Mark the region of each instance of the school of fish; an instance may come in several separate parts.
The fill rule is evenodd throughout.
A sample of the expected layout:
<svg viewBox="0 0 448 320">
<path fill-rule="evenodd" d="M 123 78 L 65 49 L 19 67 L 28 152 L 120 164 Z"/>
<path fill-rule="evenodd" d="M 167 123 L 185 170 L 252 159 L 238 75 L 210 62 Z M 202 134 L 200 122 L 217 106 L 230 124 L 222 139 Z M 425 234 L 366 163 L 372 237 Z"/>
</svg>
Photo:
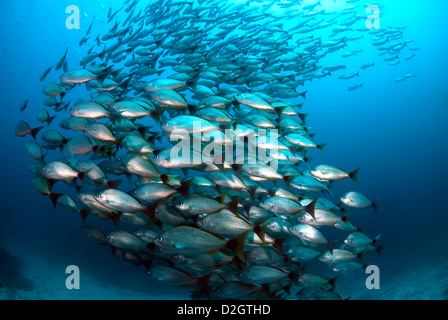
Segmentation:
<svg viewBox="0 0 448 320">
<path fill-rule="evenodd" d="M 367 228 L 362 231 L 350 222 L 350 214 L 362 209 L 376 211 L 378 204 L 359 192 L 351 191 L 339 196 L 332 195 L 332 184 L 345 179 L 352 180 L 353 191 L 356 187 L 358 168 L 340 168 L 324 163 L 312 163 L 309 153 L 322 151 L 325 145 L 316 143 L 302 108 L 306 98 L 306 82 L 330 76 L 346 69 L 345 65 L 324 66 L 319 62 L 323 57 L 337 53 L 346 58 L 359 54 L 362 50 L 348 50 L 359 38 L 369 37 L 387 64 L 396 65 L 406 50 L 416 51 L 404 37 L 404 28 L 391 27 L 369 30 L 366 26 L 366 4 L 358 0 L 347 0 L 346 8 L 339 12 L 326 11 L 322 0 L 306 6 L 299 1 L 254 1 L 250 4 L 210 0 L 156 0 L 143 5 L 137 0 L 127 0 L 119 10 L 109 8 L 106 22 L 95 17 L 79 45 L 93 46 L 74 69 L 68 67 L 68 57 L 73 49 L 67 48 L 63 57 L 42 74 L 44 106 L 36 115 L 41 126 L 31 126 L 22 119 L 17 125 L 15 135 L 33 137 L 24 147 L 34 161 L 30 168 L 34 176 L 33 184 L 41 194 L 50 198 L 54 206 L 80 215 L 85 224 L 81 230 L 95 242 L 111 248 L 112 254 L 125 262 L 141 267 L 151 279 L 187 290 L 192 299 L 343 299 L 336 291 L 336 278 L 363 268 L 363 255 L 381 251 L 380 236 Z M 93 35 L 93 25 L 112 25 L 106 34 Z M 82 87 L 84 98 L 73 101 L 68 99 L 76 87 Z M 100 230 L 103 223 L 115 224 L 116 230 L 106 235 Z M 314 271 L 315 262 L 328 267 L 328 277 Z M 328 229 L 335 229 L 343 236 L 337 240 L 328 237 Z M 357 73 L 340 74 L 339 79 L 346 80 L 361 76 Z M 349 87 L 350 92 L 363 87 L 360 83 Z M 28 100 L 19 105 L 22 112 L 30 104 Z M 329 36 L 315 36 L 325 29 Z M 368 62 L 360 71 L 376 65 Z M 45 82 L 52 75 L 56 81 Z"/>
</svg>

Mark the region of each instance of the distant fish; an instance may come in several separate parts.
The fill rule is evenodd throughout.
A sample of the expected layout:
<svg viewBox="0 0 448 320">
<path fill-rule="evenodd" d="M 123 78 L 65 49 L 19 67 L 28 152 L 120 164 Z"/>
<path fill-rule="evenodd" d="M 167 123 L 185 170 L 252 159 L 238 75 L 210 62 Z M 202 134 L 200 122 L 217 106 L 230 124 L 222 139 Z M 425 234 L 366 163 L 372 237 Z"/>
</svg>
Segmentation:
<svg viewBox="0 0 448 320">
<path fill-rule="evenodd" d="M 345 80 L 351 79 L 355 77 L 359 77 L 359 72 L 355 73 L 351 73 L 342 75 L 337 78 Z"/>
<path fill-rule="evenodd" d="M 369 200 L 365 196 L 360 193 L 356 192 L 349 192 L 342 196 L 341 199 L 342 203 L 343 203 L 348 206 L 358 208 L 363 208 L 372 207 L 376 212 L 377 210 L 377 204 L 375 201 L 373 202 Z"/>
<path fill-rule="evenodd" d="M 356 90 L 360 88 L 363 88 L 363 84 L 361 83 L 362 84 L 357 84 L 349 87 L 348 90 L 348 91 L 352 91 Z"/>
<path fill-rule="evenodd" d="M 47 125 L 51 125 L 52 121 L 58 116 L 50 116 L 47 110 L 46 109 L 42 109 L 38 114 L 37 118 L 40 122 L 45 123 L 45 122 L 49 124 Z"/>
<path fill-rule="evenodd" d="M 22 113 L 26 108 L 28 104 L 29 100 L 29 99 L 27 99 L 23 101 L 20 105 L 19 109 Z"/>
<path fill-rule="evenodd" d="M 21 120 L 16 126 L 15 131 L 15 135 L 19 137 L 23 137 L 29 134 L 30 135 L 36 140 L 36 137 L 37 133 L 44 127 L 39 127 L 32 129 L 30 127 L 25 121 Z"/>
<path fill-rule="evenodd" d="M 310 171 L 311 175 L 315 177 L 320 179 L 332 181 L 333 180 L 342 180 L 346 178 L 350 178 L 351 179 L 355 182 L 357 181 L 357 175 L 359 171 L 359 168 L 349 173 L 346 172 L 336 167 L 328 165 L 319 165 Z"/>
<path fill-rule="evenodd" d="M 47 70 L 46 69 L 42 75 L 41 74 L 40 80 L 41 82 L 45 81 L 46 78 L 50 72 L 53 67 L 54 66 L 50 66 Z"/>
<path fill-rule="evenodd" d="M 90 32 L 92 28 L 93 24 L 93 22 L 92 22 L 86 32 L 86 36 L 89 35 Z"/>
<path fill-rule="evenodd" d="M 369 64 L 363 64 L 361 67 L 361 69 L 366 69 L 372 67 L 376 66 L 375 65 L 375 63 L 373 62 Z"/>
<path fill-rule="evenodd" d="M 68 46 L 64 55 L 59 61 L 56 65 L 55 70 L 57 71 L 62 68 L 66 60 L 66 58 L 68 51 Z"/>
</svg>

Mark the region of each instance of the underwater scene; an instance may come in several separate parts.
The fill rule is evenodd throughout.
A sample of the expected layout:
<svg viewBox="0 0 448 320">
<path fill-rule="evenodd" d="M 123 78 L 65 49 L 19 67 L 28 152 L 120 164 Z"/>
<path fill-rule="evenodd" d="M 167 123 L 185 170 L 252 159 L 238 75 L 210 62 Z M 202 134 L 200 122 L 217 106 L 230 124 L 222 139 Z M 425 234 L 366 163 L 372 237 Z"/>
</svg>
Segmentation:
<svg viewBox="0 0 448 320">
<path fill-rule="evenodd" d="M 296 0 L 282 1 L 208 0 L 20 1 L 4 0 L 0 2 L 2 123 L 2 205 L 0 225 L 0 300 L 444 300 L 448 298 L 448 218 L 444 193 L 447 179 L 448 145 L 447 31 L 442 14 L 448 9 L 447 1 L 431 1 Z"/>
</svg>

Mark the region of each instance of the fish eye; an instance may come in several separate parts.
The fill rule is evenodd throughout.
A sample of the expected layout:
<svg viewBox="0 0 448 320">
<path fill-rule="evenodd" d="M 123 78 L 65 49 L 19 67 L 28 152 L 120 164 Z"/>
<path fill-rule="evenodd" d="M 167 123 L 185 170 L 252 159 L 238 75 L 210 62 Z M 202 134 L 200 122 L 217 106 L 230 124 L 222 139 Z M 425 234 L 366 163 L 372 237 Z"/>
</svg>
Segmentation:
<svg viewBox="0 0 448 320">
<path fill-rule="evenodd" d="M 240 272 L 236 274 L 236 277 L 241 278 L 243 277 L 243 274 Z"/>
<path fill-rule="evenodd" d="M 163 242 L 163 238 L 162 237 L 158 237 L 157 240 L 159 242 Z"/>
<path fill-rule="evenodd" d="M 296 227 L 292 226 L 294 227 L 291 227 L 291 230 L 294 231 L 296 230 Z"/>
</svg>

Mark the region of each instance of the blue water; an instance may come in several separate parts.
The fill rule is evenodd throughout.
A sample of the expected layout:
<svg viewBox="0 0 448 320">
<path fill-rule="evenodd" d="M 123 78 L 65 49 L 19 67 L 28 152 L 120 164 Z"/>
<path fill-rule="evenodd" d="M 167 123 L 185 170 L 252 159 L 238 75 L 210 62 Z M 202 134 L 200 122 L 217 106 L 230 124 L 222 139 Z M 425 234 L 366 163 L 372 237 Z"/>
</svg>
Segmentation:
<svg viewBox="0 0 448 320">
<path fill-rule="evenodd" d="M 377 265 L 381 271 L 381 289 L 367 290 L 364 283 L 366 276 L 362 271 L 339 280 L 343 296 L 361 299 L 448 299 L 448 277 L 445 272 L 448 261 L 448 217 L 446 207 L 446 190 L 448 154 L 448 87 L 446 82 L 448 43 L 445 17 L 448 7 L 447 1 L 424 1 L 382 0 L 387 9 L 380 22 L 384 26 L 406 26 L 404 39 L 415 40 L 412 45 L 421 49 L 413 60 L 403 61 L 395 67 L 384 62 L 368 39 L 352 42 L 347 50 L 363 49 L 363 53 L 354 58 L 340 58 L 341 51 L 326 58 L 327 64 L 347 63 L 347 72 L 356 72 L 363 63 L 375 62 L 376 67 L 361 71 L 362 88 L 352 92 L 346 90 L 353 82 L 328 77 L 307 83 L 308 94 L 303 110 L 310 115 L 307 121 L 316 134 L 316 143 L 328 143 L 323 153 L 313 152 L 313 163 L 326 163 L 349 169 L 361 167 L 358 186 L 347 180 L 336 185 L 333 191 L 338 196 L 349 189 L 361 192 L 379 202 L 379 214 L 374 214 L 373 210 L 357 211 L 351 218 L 354 224 L 362 226 L 367 234 L 373 236 L 380 234 L 385 246 L 380 256 L 370 255 L 365 262 Z M 73 3 L 69 1 L 22 1 L 2 0 L 0 4 L 0 37 L 1 129 L 1 178 L 0 245 L 23 260 L 29 266 L 23 271 L 36 285 L 35 293 L 23 292 L 21 298 L 42 299 L 70 298 L 106 299 L 163 299 L 184 297 L 182 292 L 152 282 L 143 275 L 144 268 L 123 264 L 102 247 L 92 242 L 79 230 L 83 224 L 78 215 L 54 209 L 49 201 L 37 192 L 31 182 L 33 177 L 28 168 L 32 161 L 24 150 L 25 140 L 14 136 L 16 122 L 24 118 L 32 126 L 38 123 L 35 116 L 42 107 L 42 83 L 38 81 L 44 70 L 58 61 L 69 46 L 68 64 L 74 68 L 90 47 L 79 48 L 78 42 L 84 35 L 95 14 L 105 20 L 110 3 L 116 11 L 124 1 L 109 1 L 105 11 L 93 1 L 75 1 L 88 17 L 82 16 L 80 30 L 67 30 L 65 8 Z M 70 291 L 65 288 L 65 266 L 79 265 L 82 277 L 80 290 Z M 395 84 L 394 79 L 408 73 L 416 74 L 416 78 Z M 92 34 L 103 33 L 110 28 L 97 23 Z M 19 104 L 29 98 L 27 110 L 22 114 L 19 110 Z M 57 80 L 54 72 L 45 81 Z M 336 0 L 344 8 L 344 1 Z M 332 1 L 321 0 L 329 5 Z"/>
</svg>

